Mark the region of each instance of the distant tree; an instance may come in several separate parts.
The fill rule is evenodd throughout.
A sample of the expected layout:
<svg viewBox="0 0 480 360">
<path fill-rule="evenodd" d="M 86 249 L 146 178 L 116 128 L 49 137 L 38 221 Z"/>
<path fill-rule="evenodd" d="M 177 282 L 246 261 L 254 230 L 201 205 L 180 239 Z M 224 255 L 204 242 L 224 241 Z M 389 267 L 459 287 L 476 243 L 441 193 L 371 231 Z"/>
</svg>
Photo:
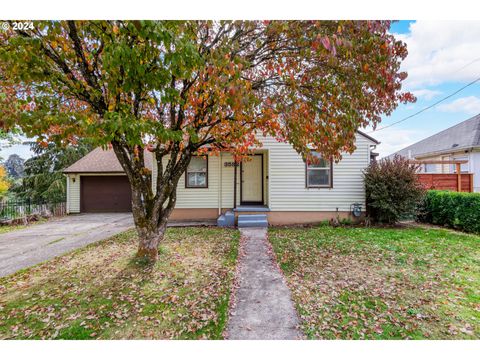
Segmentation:
<svg viewBox="0 0 480 360">
<path fill-rule="evenodd" d="M 5 162 L 4 166 L 9 176 L 14 179 L 18 179 L 22 177 L 24 174 L 24 162 L 26 161 L 17 154 L 11 154 Z"/>
<path fill-rule="evenodd" d="M 82 142 L 64 147 L 59 147 L 53 143 L 41 144 L 34 142 L 30 144 L 31 150 L 36 155 L 25 161 L 24 176 L 21 183 L 14 187 L 12 190 L 19 198 L 29 199 L 33 202 L 52 202 L 63 201 L 66 196 L 66 180 L 62 172 L 62 170 L 72 164 L 85 155 L 93 148 Z"/>
<path fill-rule="evenodd" d="M 2 198 L 7 192 L 10 186 L 10 184 L 7 178 L 7 174 L 5 169 L 4 167 L 0 165 L 0 198 Z"/>
</svg>

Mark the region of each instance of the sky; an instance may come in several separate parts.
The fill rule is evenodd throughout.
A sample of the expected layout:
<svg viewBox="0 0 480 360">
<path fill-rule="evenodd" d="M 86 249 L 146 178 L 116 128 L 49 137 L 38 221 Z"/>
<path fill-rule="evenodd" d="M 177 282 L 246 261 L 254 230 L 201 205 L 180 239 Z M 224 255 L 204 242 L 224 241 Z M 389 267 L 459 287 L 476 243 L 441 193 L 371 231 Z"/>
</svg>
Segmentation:
<svg viewBox="0 0 480 360">
<path fill-rule="evenodd" d="M 480 76 L 480 21 L 416 21 L 404 20 L 392 24 L 390 31 L 400 40 L 406 42 L 409 54 L 402 64 L 402 69 L 409 74 L 403 85 L 403 90 L 412 91 L 417 97 L 417 103 L 404 105 L 400 104 L 390 117 L 384 116 L 378 128 L 385 126 L 409 116 L 422 109 L 451 94 Z M 363 129 L 382 143 L 377 148 L 381 158 L 394 152 L 465 120 L 480 113 L 480 81 L 431 109 L 389 128 L 372 132 L 372 129 Z M 7 148 L 1 146 L 0 154 L 5 160 L 11 153 L 16 153 L 25 158 L 32 156 L 28 146 L 18 144 Z"/>
<path fill-rule="evenodd" d="M 408 78 L 404 81 L 403 89 L 412 92 L 417 98 L 417 103 L 401 105 L 388 117 L 383 117 L 382 122 L 377 128 L 391 124 L 413 114 L 451 94 L 476 79 L 480 77 L 480 22 L 458 21 L 440 21 L 401 21 L 393 24 L 390 30 L 398 39 L 406 42 L 409 54 L 402 64 L 402 69 L 408 73 Z M 405 147 L 468 119 L 480 113 L 480 83 L 479 81 L 431 109 L 389 128 L 368 133 L 382 143 L 377 148 L 381 158 L 385 157 Z"/>
</svg>

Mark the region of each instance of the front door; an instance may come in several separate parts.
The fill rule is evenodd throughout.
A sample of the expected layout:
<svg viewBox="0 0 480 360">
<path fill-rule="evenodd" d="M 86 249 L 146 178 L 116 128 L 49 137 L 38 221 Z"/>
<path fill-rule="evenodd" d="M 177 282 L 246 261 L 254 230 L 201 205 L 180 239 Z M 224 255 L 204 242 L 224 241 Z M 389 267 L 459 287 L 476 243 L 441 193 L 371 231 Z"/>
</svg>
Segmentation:
<svg viewBox="0 0 480 360">
<path fill-rule="evenodd" d="M 263 154 L 257 154 L 253 156 L 252 155 L 251 160 L 242 162 L 241 167 L 241 204 L 263 204 Z"/>
</svg>

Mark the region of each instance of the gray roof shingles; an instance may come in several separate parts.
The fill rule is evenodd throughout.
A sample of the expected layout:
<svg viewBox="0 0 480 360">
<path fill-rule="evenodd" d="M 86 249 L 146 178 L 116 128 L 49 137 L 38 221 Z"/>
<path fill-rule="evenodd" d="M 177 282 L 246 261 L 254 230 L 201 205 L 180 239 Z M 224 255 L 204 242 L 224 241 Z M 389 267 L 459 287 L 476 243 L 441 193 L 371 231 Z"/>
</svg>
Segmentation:
<svg viewBox="0 0 480 360">
<path fill-rule="evenodd" d="M 460 149 L 471 148 L 480 146 L 480 114 L 479 114 L 471 118 L 420 141 L 405 148 L 389 156 L 392 156 L 397 154 L 402 156 L 409 157 L 409 152 L 412 157 L 420 156 L 424 154 L 439 153 L 449 153 Z"/>
</svg>

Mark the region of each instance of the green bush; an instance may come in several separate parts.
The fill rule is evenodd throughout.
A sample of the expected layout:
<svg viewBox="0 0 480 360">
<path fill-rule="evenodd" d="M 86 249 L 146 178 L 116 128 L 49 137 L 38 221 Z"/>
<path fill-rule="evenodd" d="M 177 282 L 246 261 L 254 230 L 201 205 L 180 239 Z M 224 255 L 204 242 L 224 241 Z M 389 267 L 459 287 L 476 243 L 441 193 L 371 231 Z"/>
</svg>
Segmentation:
<svg viewBox="0 0 480 360">
<path fill-rule="evenodd" d="M 402 219 L 414 216 L 425 192 L 417 176 L 418 165 L 410 164 L 408 160 L 400 156 L 396 156 L 392 159 L 388 158 L 377 161 L 371 163 L 369 167 L 365 170 L 364 175 L 368 215 L 375 222 L 392 224 Z"/>
<path fill-rule="evenodd" d="M 467 232 L 480 233 L 480 193 L 467 193 L 447 191 L 429 190 L 426 194 L 418 218 L 419 222 L 420 221 L 453 228 Z"/>
</svg>

